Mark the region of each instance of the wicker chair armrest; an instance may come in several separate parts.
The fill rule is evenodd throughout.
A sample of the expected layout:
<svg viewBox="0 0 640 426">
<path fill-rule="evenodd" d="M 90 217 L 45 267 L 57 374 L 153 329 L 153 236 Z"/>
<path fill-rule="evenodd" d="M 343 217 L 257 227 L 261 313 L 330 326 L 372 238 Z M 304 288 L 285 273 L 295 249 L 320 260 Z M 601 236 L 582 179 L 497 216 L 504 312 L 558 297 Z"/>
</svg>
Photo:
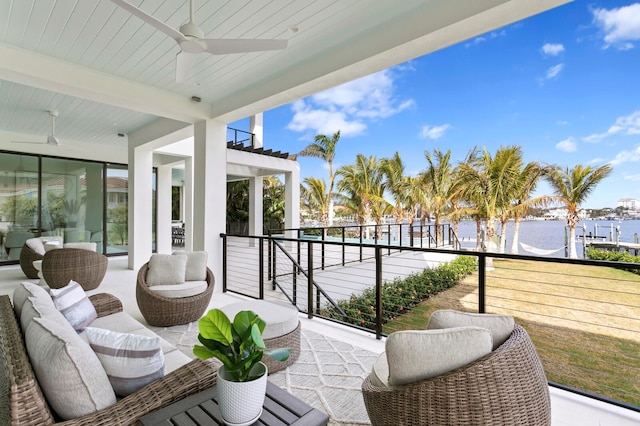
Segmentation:
<svg viewBox="0 0 640 426">
<path fill-rule="evenodd" d="M 100 293 L 89 296 L 89 299 L 94 306 L 96 310 L 99 318 L 105 316 L 123 311 L 123 306 L 120 300 L 115 296 L 111 294 L 105 293 Z"/>
<path fill-rule="evenodd" d="M 146 414 L 164 407 L 190 395 L 216 385 L 218 365 L 215 360 L 205 360 L 195 359 L 162 378 L 157 380 L 134 393 L 120 400 L 116 404 L 86 416 L 80 418 L 59 423 L 61 425 L 77 426 L 108 425 L 134 425 L 139 418 Z"/>
</svg>

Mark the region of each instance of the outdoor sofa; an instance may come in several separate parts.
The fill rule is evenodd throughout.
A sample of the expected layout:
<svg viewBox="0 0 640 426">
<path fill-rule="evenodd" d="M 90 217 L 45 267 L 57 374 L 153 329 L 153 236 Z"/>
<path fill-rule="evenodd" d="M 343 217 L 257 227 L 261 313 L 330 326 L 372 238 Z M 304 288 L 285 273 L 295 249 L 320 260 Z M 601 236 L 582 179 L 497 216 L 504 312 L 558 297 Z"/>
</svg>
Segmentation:
<svg viewBox="0 0 640 426">
<path fill-rule="evenodd" d="M 47 425 L 54 424 L 77 425 L 132 425 L 143 415 L 215 385 L 218 365 L 215 361 L 191 359 L 160 338 L 166 365 L 172 364 L 172 371 L 127 396 L 118 399 L 111 405 L 64 422 L 53 409 L 50 397 L 57 398 L 35 377 L 39 367 L 33 364 L 27 350 L 29 336 L 33 331 L 28 329 L 46 323 L 42 319 L 25 321 L 25 315 L 18 316 L 8 296 L 0 296 L 0 425 Z M 89 326 L 119 330 L 135 328 L 130 332 L 151 336 L 156 336 L 123 311 L 121 301 L 109 294 L 101 293 L 88 297 L 97 311 L 97 318 Z M 16 306 L 23 305 L 23 311 L 28 309 L 25 301 L 35 298 L 21 289 L 19 297 L 15 292 Z M 21 329 L 21 323 L 27 324 L 27 338 Z M 58 352 L 69 352 L 69 347 Z M 65 394 L 69 388 L 59 394 Z M 65 382 L 64 375 L 60 381 Z M 47 356 L 55 356 L 53 352 Z"/>
</svg>

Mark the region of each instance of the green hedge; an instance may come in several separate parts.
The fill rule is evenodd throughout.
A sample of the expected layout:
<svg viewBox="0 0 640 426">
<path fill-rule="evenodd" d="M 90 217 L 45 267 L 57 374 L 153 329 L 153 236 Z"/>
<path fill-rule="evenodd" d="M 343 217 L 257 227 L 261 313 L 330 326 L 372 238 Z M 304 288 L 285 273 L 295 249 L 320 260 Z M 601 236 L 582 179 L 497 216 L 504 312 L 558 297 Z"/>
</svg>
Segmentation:
<svg viewBox="0 0 640 426">
<path fill-rule="evenodd" d="M 402 314 L 426 299 L 440 292 L 455 286 L 458 282 L 476 270 L 476 259 L 468 256 L 459 256 L 450 263 L 446 263 L 434 269 L 425 269 L 421 272 L 412 274 L 405 278 L 397 278 L 390 282 L 384 282 L 382 288 L 383 324 Z M 343 317 L 341 313 L 334 307 L 322 310 L 320 314 L 324 316 L 371 329 L 375 329 L 375 305 L 376 297 L 375 286 L 358 294 L 352 293 L 349 300 L 343 300 L 338 302 L 339 307 L 346 312 L 347 318 Z"/>
<path fill-rule="evenodd" d="M 601 250 L 589 247 L 586 252 L 587 258 L 594 260 L 613 261 L 617 262 L 638 263 L 640 264 L 640 256 L 633 255 L 628 252 L 624 251 L 615 251 Z M 640 269 L 630 269 L 628 270 L 636 274 L 640 274 Z"/>
</svg>

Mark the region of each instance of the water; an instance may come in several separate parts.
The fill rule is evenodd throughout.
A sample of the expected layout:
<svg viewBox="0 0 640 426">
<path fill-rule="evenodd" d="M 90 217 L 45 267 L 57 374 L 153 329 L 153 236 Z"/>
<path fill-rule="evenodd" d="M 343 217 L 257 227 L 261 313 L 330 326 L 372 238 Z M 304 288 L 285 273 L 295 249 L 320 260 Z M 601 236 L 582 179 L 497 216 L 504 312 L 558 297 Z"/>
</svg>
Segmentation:
<svg viewBox="0 0 640 426">
<path fill-rule="evenodd" d="M 519 242 L 542 250 L 558 250 L 544 255 L 554 257 L 565 257 L 565 238 L 568 238 L 568 229 L 564 220 L 541 221 L 531 220 L 521 222 L 519 233 Z M 580 222 L 576 228 L 576 237 L 583 235 L 585 225 L 587 235 L 597 233 L 598 236 L 605 236 L 608 242 L 612 233 L 615 242 L 617 226 L 620 230 L 620 242 L 634 242 L 634 234 L 640 235 L 640 220 L 609 221 L 605 220 L 589 220 Z M 466 248 L 474 248 L 476 236 L 476 223 L 472 221 L 464 221 L 459 224 L 458 231 L 458 237 L 462 240 L 462 246 Z M 513 239 L 514 224 L 511 220 L 506 227 L 507 236 L 505 253 L 510 253 Z M 576 247 L 578 256 L 583 257 L 583 247 L 582 240 L 578 237 Z M 521 244 L 518 248 L 520 255 L 542 255 L 524 250 Z M 502 232 L 498 224 L 497 229 L 498 235 Z"/>
</svg>

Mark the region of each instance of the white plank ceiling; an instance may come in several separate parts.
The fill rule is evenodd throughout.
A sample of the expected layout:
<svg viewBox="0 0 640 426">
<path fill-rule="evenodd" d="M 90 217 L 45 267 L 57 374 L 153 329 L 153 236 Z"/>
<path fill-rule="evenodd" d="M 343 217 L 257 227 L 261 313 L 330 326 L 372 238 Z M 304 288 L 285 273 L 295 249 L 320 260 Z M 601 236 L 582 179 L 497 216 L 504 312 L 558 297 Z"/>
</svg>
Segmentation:
<svg viewBox="0 0 640 426">
<path fill-rule="evenodd" d="M 126 148 L 126 138 L 117 137 L 118 132 L 128 134 L 162 117 L 175 118 L 190 114 L 176 99 L 188 99 L 197 94 L 211 109 L 210 116 L 233 120 L 266 109 L 379 70 L 560 4 L 566 0 L 473 0 L 401 0 L 196 0 L 195 21 L 203 30 L 206 38 L 229 38 L 288 39 L 290 44 L 286 50 L 213 56 L 205 53 L 199 55 L 190 82 L 175 82 L 175 55 L 181 50 L 174 40 L 107 0 L 0 0 L 0 47 L 10 53 L 0 57 L 0 130 L 21 135 L 27 140 L 48 135 L 52 128 L 47 110 L 59 110 L 56 131 L 58 139 Z M 176 29 L 188 20 L 189 6 L 185 0 L 129 0 L 132 4 Z M 62 85 L 66 76 L 54 75 L 55 66 L 28 71 L 33 74 L 25 78 L 23 65 L 14 65 L 13 54 L 52 64 L 72 64 L 79 72 Z M 98 86 L 109 86 L 103 92 L 113 92 L 114 103 L 108 95 L 89 95 Z M 142 88 L 154 99 L 141 99 L 129 87 Z M 166 115 L 144 104 L 165 103 Z M 87 87 L 87 96 L 82 96 L 82 87 Z"/>
</svg>

